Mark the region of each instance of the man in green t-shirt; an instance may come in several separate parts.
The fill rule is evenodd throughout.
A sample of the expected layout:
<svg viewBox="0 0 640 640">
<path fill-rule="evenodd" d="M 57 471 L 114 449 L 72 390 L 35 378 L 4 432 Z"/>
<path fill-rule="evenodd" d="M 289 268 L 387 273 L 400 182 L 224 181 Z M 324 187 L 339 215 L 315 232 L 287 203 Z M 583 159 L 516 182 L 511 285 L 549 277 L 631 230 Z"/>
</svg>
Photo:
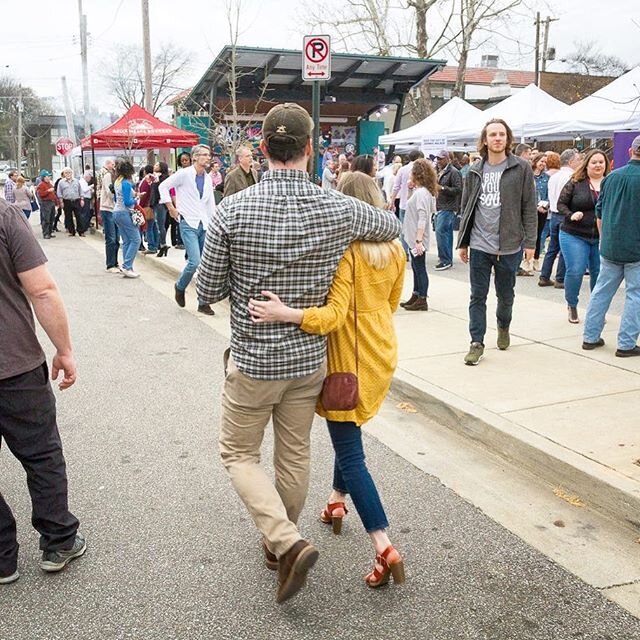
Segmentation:
<svg viewBox="0 0 640 640">
<path fill-rule="evenodd" d="M 582 349 L 589 350 L 605 345 L 601 335 L 606 315 L 611 302 L 621 283 L 625 281 L 625 302 L 617 338 L 616 357 L 627 357 L 640 356 L 640 347 L 636 344 L 640 333 L 640 134 L 633 141 L 629 150 L 630 160 L 627 165 L 610 173 L 602 182 L 600 195 L 596 208 L 597 223 L 600 233 L 601 266 L 596 285 L 592 292 L 586 315 Z"/>
</svg>

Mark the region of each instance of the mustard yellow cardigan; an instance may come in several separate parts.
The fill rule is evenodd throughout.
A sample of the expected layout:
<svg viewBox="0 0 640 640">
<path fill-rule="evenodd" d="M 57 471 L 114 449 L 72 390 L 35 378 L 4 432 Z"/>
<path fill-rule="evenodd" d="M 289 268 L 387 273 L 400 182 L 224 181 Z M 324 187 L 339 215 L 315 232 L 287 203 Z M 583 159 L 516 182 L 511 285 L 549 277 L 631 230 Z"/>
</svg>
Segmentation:
<svg viewBox="0 0 640 640">
<path fill-rule="evenodd" d="M 352 422 L 360 426 L 373 417 L 378 411 L 388 391 L 397 363 L 397 341 L 392 316 L 399 304 L 406 265 L 406 260 L 402 251 L 397 251 L 390 263 L 383 270 L 376 270 L 362 258 L 357 241 L 345 254 L 339 264 L 324 307 L 305 308 L 301 329 L 309 333 L 328 335 L 328 374 L 334 372 L 356 372 L 354 315 L 353 296 L 355 291 L 358 316 L 359 403 L 353 411 L 325 411 L 318 400 L 316 409 L 317 414 L 333 421 Z M 353 280 L 353 266 L 355 256 L 355 284 Z"/>
</svg>

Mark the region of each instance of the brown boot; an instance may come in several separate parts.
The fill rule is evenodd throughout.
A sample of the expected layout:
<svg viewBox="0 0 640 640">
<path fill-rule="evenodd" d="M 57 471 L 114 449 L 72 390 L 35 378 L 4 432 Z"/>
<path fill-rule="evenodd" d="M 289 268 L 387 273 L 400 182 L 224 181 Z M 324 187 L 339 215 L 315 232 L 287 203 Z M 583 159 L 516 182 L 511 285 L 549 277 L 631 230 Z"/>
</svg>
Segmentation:
<svg viewBox="0 0 640 640">
<path fill-rule="evenodd" d="M 407 306 L 412 304 L 417 300 L 418 296 L 414 293 L 407 301 L 399 303 L 401 307 L 406 308 Z"/>
<path fill-rule="evenodd" d="M 280 585 L 277 594 L 277 602 L 281 603 L 287 600 L 296 594 L 304 584 L 308 571 L 313 567 L 317 560 L 319 555 L 318 551 L 311 545 L 304 540 L 300 540 L 294 544 L 292 548 L 279 558 L 279 581 Z"/>
<path fill-rule="evenodd" d="M 428 311 L 428 305 L 426 297 L 421 297 L 417 296 L 415 301 L 411 305 L 407 304 L 405 307 L 405 310 L 414 311 Z"/>
<path fill-rule="evenodd" d="M 265 557 L 265 564 L 266 568 L 272 571 L 278 570 L 278 561 L 277 556 L 270 551 L 267 546 L 264 540 L 262 544 Z"/>
</svg>

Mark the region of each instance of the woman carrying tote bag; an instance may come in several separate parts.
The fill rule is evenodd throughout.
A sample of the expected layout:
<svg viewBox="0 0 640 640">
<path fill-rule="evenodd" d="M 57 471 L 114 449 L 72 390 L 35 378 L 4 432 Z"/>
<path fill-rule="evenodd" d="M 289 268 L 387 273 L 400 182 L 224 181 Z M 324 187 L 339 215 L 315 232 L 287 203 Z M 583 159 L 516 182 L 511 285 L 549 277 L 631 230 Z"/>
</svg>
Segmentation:
<svg viewBox="0 0 640 640">
<path fill-rule="evenodd" d="M 320 518 L 323 523 L 332 524 L 334 533 L 340 533 L 343 518 L 347 512 L 345 500 L 349 493 L 377 554 L 373 569 L 364 577 L 368 586 L 374 588 L 386 584 L 392 574 L 395 583 L 404 583 L 404 564 L 401 556 L 391 543 L 386 531 L 389 525 L 377 489 L 366 465 L 360 427 L 377 413 L 388 391 L 397 363 L 397 342 L 392 316 L 399 305 L 406 261 L 404 252 L 398 240 L 386 243 L 354 242 L 347 251 L 338 266 L 325 306 L 305 309 L 296 309 L 284 305 L 276 295 L 267 291 L 262 292 L 267 301 L 249 300 L 249 310 L 254 322 L 293 322 L 309 333 L 328 334 L 328 375 L 340 372 L 358 373 L 358 399 L 355 409 L 342 411 L 327 410 L 319 400 L 315 411 L 326 419 L 335 454 L 332 492 Z M 384 204 L 382 194 L 372 178 L 360 172 L 344 175 L 338 189 L 346 194 L 382 208 Z"/>
</svg>

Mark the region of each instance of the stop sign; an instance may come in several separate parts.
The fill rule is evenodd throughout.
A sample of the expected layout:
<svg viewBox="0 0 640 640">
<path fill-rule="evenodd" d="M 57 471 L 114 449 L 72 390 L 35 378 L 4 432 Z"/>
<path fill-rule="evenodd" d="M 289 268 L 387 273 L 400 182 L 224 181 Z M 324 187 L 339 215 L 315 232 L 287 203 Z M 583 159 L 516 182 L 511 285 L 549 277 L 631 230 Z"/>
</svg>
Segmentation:
<svg viewBox="0 0 640 640">
<path fill-rule="evenodd" d="M 73 149 L 74 145 L 73 141 L 71 139 L 62 137 L 57 140 L 55 144 L 56 152 L 60 155 L 66 156 Z"/>
</svg>

